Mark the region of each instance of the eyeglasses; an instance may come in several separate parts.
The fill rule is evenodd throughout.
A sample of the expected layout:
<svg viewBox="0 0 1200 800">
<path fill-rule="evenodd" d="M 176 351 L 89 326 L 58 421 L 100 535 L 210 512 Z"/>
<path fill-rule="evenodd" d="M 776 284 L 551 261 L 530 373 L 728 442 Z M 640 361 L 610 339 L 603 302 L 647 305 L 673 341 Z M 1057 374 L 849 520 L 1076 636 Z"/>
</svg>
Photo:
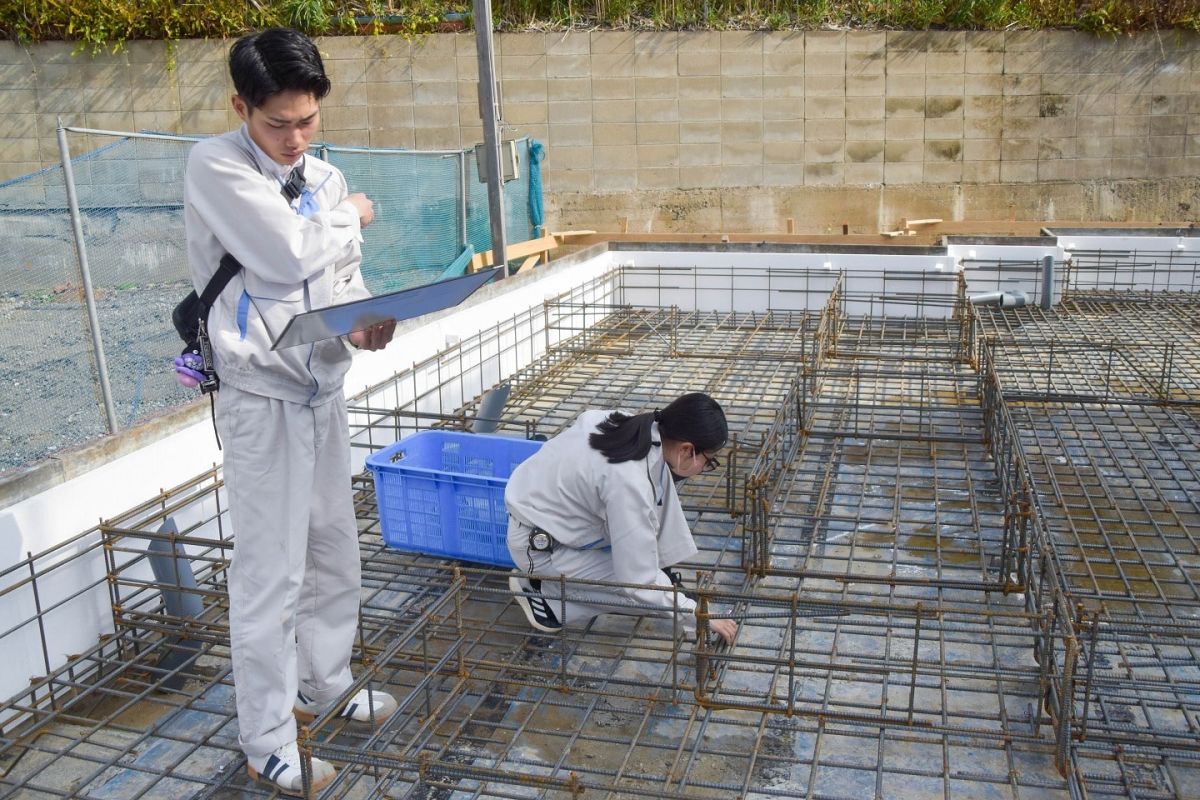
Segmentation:
<svg viewBox="0 0 1200 800">
<path fill-rule="evenodd" d="M 705 472 L 710 472 L 715 470 L 721 466 L 721 462 L 715 457 L 711 457 L 705 454 L 701 453 L 705 461 L 702 471 Z"/>
</svg>

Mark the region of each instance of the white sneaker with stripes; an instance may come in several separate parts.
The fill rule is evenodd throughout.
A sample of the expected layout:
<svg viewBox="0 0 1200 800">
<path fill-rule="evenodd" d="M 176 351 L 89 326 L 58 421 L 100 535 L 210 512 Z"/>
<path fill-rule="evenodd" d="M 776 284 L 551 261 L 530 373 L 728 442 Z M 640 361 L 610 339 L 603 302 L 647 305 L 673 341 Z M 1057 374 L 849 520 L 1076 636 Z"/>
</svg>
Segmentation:
<svg viewBox="0 0 1200 800">
<path fill-rule="evenodd" d="M 524 613 L 530 625 L 540 631 L 548 633 L 556 633 L 561 630 L 562 625 L 554 611 L 552 603 L 544 598 L 540 590 L 540 580 L 535 587 L 532 582 L 522 577 L 518 574 L 512 574 L 509 579 L 509 587 L 517 603 Z"/>
<path fill-rule="evenodd" d="M 301 766 L 301 759 L 296 742 L 292 741 L 282 746 L 264 758 L 247 758 L 247 771 L 251 778 L 257 781 L 271 785 L 282 793 L 293 796 L 304 796 L 304 790 Z M 336 775 L 336 770 L 330 763 L 312 757 L 311 768 L 310 797 L 331 783 Z"/>
<path fill-rule="evenodd" d="M 337 717 L 358 722 L 373 722 L 377 726 L 383 724 L 397 708 L 398 704 L 390 694 L 374 689 L 364 688 L 356 693 L 340 710 Z M 325 711 L 327 707 L 308 698 L 303 693 L 298 691 L 294 707 L 294 715 L 300 724 L 307 724 Z"/>
</svg>

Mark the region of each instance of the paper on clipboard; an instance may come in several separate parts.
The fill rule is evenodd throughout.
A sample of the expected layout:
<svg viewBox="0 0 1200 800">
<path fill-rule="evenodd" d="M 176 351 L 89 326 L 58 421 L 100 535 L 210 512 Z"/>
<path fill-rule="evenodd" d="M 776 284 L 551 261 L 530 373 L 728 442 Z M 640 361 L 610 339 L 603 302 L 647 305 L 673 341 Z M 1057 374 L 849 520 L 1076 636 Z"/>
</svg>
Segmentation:
<svg viewBox="0 0 1200 800">
<path fill-rule="evenodd" d="M 302 313 L 293 317 L 272 344 L 272 350 L 307 344 L 364 329 L 378 323 L 393 320 L 400 321 L 455 306 L 498 274 L 499 267 L 426 285 Z"/>
</svg>

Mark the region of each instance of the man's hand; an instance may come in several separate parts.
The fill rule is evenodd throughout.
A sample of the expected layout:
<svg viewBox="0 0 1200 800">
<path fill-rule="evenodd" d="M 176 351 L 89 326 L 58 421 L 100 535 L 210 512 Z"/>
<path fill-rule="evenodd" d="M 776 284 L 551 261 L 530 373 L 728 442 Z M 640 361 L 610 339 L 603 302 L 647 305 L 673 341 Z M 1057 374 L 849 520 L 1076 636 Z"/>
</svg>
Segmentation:
<svg viewBox="0 0 1200 800">
<path fill-rule="evenodd" d="M 733 620 L 727 619 L 709 619 L 708 625 L 711 631 L 721 637 L 727 645 L 732 645 L 737 631 L 738 626 Z"/>
<path fill-rule="evenodd" d="M 364 193 L 359 192 L 348 195 L 346 201 L 351 203 L 356 209 L 358 213 L 361 227 L 367 227 L 374 219 L 373 201 L 368 198 Z"/>
<path fill-rule="evenodd" d="M 396 324 L 395 319 L 385 322 L 379 323 L 363 330 L 351 332 L 348 336 L 351 343 L 358 348 L 364 350 L 381 350 L 392 340 Z"/>
</svg>

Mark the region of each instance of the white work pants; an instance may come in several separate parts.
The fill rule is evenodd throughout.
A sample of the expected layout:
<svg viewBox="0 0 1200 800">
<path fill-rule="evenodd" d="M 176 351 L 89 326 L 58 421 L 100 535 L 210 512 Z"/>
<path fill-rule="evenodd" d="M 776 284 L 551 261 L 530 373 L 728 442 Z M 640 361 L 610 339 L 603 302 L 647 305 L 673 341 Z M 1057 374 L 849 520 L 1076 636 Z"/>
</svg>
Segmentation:
<svg viewBox="0 0 1200 800">
<path fill-rule="evenodd" d="M 570 579 L 619 582 L 615 573 L 611 548 L 575 549 L 556 543 L 551 552 L 530 550 L 528 546 L 530 527 L 510 515 L 507 538 L 509 553 L 519 570 L 543 576 L 564 575 Z M 631 589 L 573 584 L 568 581 L 566 603 L 562 602 L 562 586 L 557 580 L 542 578 L 541 591 L 562 623 L 569 627 L 582 627 L 598 615 L 609 613 L 632 615 L 671 616 L 671 608 L 653 609 L 637 601 Z M 695 631 L 695 617 L 688 600 L 681 596 L 679 600 L 690 608 L 681 608 L 679 618 L 686 632 Z M 666 603 L 672 603 L 672 592 L 665 592 L 652 595 Z M 670 587 L 669 579 L 662 573 L 656 576 L 658 585 Z"/>
<path fill-rule="evenodd" d="M 351 490 L 347 415 L 343 396 L 320 406 L 311 407 L 256 395 L 224 384 L 216 397 L 216 419 L 224 454 L 224 477 L 235 544 L 228 579 L 232 659 L 241 745 L 247 756 L 263 757 L 297 737 L 293 710 L 298 689 L 315 702 L 329 703 L 351 683 L 349 660 L 357 625 L 361 568 Z"/>
</svg>

